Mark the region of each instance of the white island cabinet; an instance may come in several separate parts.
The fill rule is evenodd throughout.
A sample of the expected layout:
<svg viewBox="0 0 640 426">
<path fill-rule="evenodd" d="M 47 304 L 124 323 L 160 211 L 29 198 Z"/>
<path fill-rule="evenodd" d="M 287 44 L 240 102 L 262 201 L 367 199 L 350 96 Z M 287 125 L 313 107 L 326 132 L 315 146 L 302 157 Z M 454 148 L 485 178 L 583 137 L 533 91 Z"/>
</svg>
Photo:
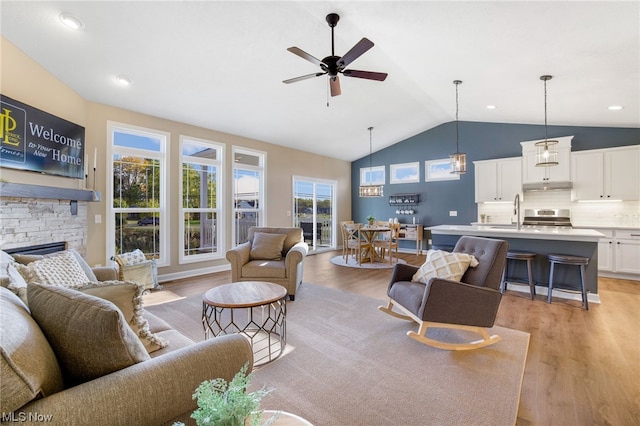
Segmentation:
<svg viewBox="0 0 640 426">
<path fill-rule="evenodd" d="M 572 197 L 573 201 L 598 200 L 623 200 L 627 201 L 640 199 L 640 145 L 632 146 L 572 152 L 572 178 L 573 184 Z"/>
<path fill-rule="evenodd" d="M 475 177 L 475 203 L 502 201 L 513 201 L 516 195 L 519 194 L 522 200 L 522 182 L 521 178 L 522 162 L 521 157 L 515 157 L 492 160 L 474 161 Z"/>
</svg>

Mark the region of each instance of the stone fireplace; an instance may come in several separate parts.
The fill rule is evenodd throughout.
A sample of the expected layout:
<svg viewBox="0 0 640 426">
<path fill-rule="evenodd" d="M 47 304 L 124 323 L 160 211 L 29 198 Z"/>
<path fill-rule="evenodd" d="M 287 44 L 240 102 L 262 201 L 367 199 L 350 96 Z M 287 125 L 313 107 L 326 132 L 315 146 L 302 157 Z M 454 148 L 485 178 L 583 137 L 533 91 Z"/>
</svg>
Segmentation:
<svg viewBox="0 0 640 426">
<path fill-rule="evenodd" d="M 87 198 L 92 197 L 92 191 L 80 190 L 66 190 L 62 192 L 57 188 L 27 185 L 2 183 L 0 187 L 0 247 L 6 249 L 58 242 L 66 242 L 66 249 L 76 249 L 82 256 L 86 256 L 88 232 L 87 223 Z M 61 196 L 68 199 L 55 198 Z"/>
</svg>

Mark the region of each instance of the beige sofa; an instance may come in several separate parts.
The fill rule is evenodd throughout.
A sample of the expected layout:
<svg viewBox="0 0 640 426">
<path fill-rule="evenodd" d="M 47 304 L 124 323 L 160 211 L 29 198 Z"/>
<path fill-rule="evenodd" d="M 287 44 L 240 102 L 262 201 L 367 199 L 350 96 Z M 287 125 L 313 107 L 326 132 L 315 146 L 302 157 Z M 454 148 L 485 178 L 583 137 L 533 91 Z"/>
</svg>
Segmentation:
<svg viewBox="0 0 640 426">
<path fill-rule="evenodd" d="M 302 228 L 250 227 L 248 231 L 248 241 L 233 248 L 226 253 L 226 258 L 231 263 L 232 282 L 245 281 L 263 281 L 275 283 L 281 285 L 287 289 L 290 300 L 294 300 L 297 289 L 303 278 L 303 269 L 304 259 L 308 252 L 308 245 L 304 241 Z"/>
<path fill-rule="evenodd" d="M 252 369 L 253 357 L 251 347 L 245 338 L 239 335 L 224 336 L 196 343 L 172 328 L 164 321 L 148 312 L 143 313 L 153 334 L 166 341 L 168 345 L 149 354 L 129 327 L 121 311 L 111 302 L 69 288 L 29 284 L 27 292 L 29 307 L 8 288 L 0 287 L 0 385 L 0 409 L 3 421 L 19 421 L 25 424 L 40 423 L 72 425 L 149 425 L 172 424 L 176 419 L 192 425 L 196 423 L 188 417 L 198 407 L 192 396 L 200 382 L 219 377 L 229 380 L 246 364 Z M 86 365 L 83 354 L 89 354 L 88 358 L 104 359 L 105 365 L 113 362 L 112 356 L 103 356 L 111 347 L 120 343 L 119 338 L 110 340 L 105 329 L 115 323 L 129 340 L 127 356 L 139 358 L 130 365 L 86 381 L 78 381 L 77 377 L 71 377 L 80 370 L 90 368 L 93 372 L 101 370 L 102 366 Z M 69 367 L 69 361 L 60 349 L 60 335 L 75 335 L 77 329 L 64 326 L 67 317 L 76 314 L 84 317 L 90 340 L 76 350 L 83 355 Z M 77 309 L 61 309 L 63 304 L 76 299 L 83 303 L 92 302 Z M 103 269 L 97 272 L 101 279 L 113 279 L 116 270 Z M 102 315 L 105 307 L 116 307 L 104 319 Z"/>
</svg>

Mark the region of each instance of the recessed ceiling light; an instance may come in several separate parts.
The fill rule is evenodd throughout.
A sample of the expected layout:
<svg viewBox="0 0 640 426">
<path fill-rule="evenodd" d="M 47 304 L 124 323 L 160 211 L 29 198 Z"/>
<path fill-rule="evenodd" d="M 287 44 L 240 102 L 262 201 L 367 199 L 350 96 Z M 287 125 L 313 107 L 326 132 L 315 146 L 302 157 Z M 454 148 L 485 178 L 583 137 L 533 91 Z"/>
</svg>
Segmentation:
<svg viewBox="0 0 640 426">
<path fill-rule="evenodd" d="M 612 105 L 608 107 L 608 109 L 613 111 L 622 110 L 623 108 L 623 106 L 619 105 Z"/>
<path fill-rule="evenodd" d="M 123 75 L 119 75 L 115 77 L 116 84 L 117 83 L 122 86 L 129 86 L 134 82 L 128 77 Z"/>
<path fill-rule="evenodd" d="M 68 28 L 75 30 L 82 30 L 85 26 L 84 22 L 79 18 L 72 14 L 68 13 L 61 13 L 59 16 L 60 21 Z"/>
<path fill-rule="evenodd" d="M 497 107 L 494 105 L 487 105 L 486 108 L 490 110 L 495 110 Z"/>
</svg>

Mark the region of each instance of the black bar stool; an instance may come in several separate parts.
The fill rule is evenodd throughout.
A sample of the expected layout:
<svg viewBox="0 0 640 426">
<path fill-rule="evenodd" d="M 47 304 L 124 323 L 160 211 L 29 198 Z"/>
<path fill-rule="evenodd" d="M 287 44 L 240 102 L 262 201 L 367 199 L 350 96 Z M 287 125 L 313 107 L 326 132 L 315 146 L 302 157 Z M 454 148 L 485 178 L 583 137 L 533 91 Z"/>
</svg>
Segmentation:
<svg viewBox="0 0 640 426">
<path fill-rule="evenodd" d="M 589 258 L 581 256 L 558 254 L 549 254 L 547 257 L 550 263 L 549 289 L 548 292 L 548 303 L 551 303 L 553 284 L 554 268 L 555 264 L 574 265 L 579 266 L 580 272 L 580 282 L 583 306 L 585 310 L 588 310 L 588 302 L 585 284 L 585 266 L 587 266 L 589 262 Z"/>
<path fill-rule="evenodd" d="M 509 260 L 520 261 L 526 261 L 527 265 L 528 279 L 528 283 L 530 290 L 530 296 L 531 300 L 534 300 L 536 294 L 535 285 L 533 280 L 532 267 L 532 261 L 536 258 L 536 253 L 521 251 L 508 251 L 506 256 L 507 260 L 505 263 L 502 280 L 501 293 L 507 290 L 508 270 Z"/>
</svg>

